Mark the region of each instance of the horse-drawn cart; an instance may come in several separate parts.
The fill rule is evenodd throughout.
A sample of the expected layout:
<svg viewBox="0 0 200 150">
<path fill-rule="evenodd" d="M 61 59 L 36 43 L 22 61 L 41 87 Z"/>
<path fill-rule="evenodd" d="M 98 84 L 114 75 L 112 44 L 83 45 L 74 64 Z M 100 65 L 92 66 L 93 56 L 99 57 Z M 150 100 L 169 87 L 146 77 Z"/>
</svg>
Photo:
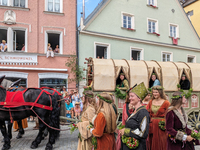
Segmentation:
<svg viewBox="0 0 200 150">
<path fill-rule="evenodd" d="M 118 111 L 121 112 L 125 101 L 124 99 L 117 98 L 115 91 L 120 73 L 124 72 L 123 73 L 126 79 L 129 83 L 130 88 L 131 87 L 144 81 L 145 86 L 149 89 L 149 83 L 152 73 L 155 73 L 157 78 L 161 84 L 164 88 L 169 101 L 171 101 L 172 93 L 178 90 L 177 84 L 180 82 L 183 72 L 190 83 L 190 87 L 193 91 L 188 99 L 187 103 L 183 106 L 185 109 L 189 117 L 188 124 L 190 128 L 200 130 L 200 111 L 199 107 L 200 89 L 200 64 L 195 63 L 173 62 L 168 62 L 146 61 L 138 61 L 122 60 L 104 59 L 100 59 L 86 58 L 87 70 L 86 68 L 87 74 L 87 86 L 91 86 L 93 91 L 96 93 L 101 92 L 108 92 L 112 93 L 115 97 L 115 103 L 118 107 Z M 186 93 L 189 91 L 185 91 Z"/>
</svg>

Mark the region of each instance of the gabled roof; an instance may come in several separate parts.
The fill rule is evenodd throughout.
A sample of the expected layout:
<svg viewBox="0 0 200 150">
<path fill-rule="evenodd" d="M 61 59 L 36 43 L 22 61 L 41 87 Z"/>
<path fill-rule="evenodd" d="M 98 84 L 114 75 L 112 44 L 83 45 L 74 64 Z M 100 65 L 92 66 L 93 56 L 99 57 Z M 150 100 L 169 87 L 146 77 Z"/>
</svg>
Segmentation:
<svg viewBox="0 0 200 150">
<path fill-rule="evenodd" d="M 102 0 L 93 11 L 84 21 L 84 25 L 86 26 L 88 22 L 89 23 L 92 18 L 102 9 L 100 8 L 104 8 L 103 7 L 106 3 L 106 2 L 110 0 Z"/>
<path fill-rule="evenodd" d="M 182 6 L 185 7 L 197 1 L 198 0 L 185 0 L 185 1 Z"/>
</svg>

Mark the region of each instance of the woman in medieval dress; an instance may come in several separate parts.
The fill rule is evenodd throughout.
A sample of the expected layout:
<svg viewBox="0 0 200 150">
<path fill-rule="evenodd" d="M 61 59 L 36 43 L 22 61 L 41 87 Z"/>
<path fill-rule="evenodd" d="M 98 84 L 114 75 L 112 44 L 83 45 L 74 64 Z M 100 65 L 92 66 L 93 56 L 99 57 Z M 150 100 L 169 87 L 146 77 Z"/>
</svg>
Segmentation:
<svg viewBox="0 0 200 150">
<path fill-rule="evenodd" d="M 79 140 L 77 150 L 91 150 L 93 146 L 92 143 L 92 135 L 88 129 L 87 128 L 90 124 L 90 123 L 95 115 L 95 111 L 96 105 L 93 92 L 91 91 L 87 91 L 83 93 L 86 96 L 83 96 L 83 110 L 81 118 L 81 123 L 80 121 L 77 125 L 81 136 Z"/>
<path fill-rule="evenodd" d="M 166 150 L 167 148 L 167 142 L 166 144 L 167 138 L 167 133 L 159 128 L 159 122 L 165 120 L 165 118 L 164 118 L 167 112 L 168 108 L 170 104 L 166 97 L 164 92 L 163 87 L 159 86 L 156 86 L 152 87 L 152 99 L 147 106 L 147 109 L 150 115 L 151 119 L 150 123 L 149 136 L 147 140 L 147 149 L 150 150 Z"/>
<path fill-rule="evenodd" d="M 188 117 L 184 110 L 182 106 L 183 103 L 184 105 L 187 101 L 184 94 L 181 92 L 176 92 L 173 94 L 172 101 L 172 102 L 166 115 L 166 130 L 168 134 L 167 145 L 167 150 L 194 150 L 194 146 L 193 142 L 194 142 L 199 145 L 199 141 L 191 137 L 191 131 L 187 126 Z"/>
</svg>

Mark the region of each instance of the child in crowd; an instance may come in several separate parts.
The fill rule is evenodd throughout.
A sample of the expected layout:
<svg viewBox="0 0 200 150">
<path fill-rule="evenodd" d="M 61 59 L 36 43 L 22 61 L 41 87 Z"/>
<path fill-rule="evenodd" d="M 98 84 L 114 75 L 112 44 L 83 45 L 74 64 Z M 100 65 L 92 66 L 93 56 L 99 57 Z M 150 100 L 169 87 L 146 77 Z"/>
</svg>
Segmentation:
<svg viewBox="0 0 200 150">
<path fill-rule="evenodd" d="M 74 109 L 75 113 L 75 117 L 79 119 L 81 111 L 80 104 L 80 102 L 76 102 L 75 105 Z"/>
</svg>

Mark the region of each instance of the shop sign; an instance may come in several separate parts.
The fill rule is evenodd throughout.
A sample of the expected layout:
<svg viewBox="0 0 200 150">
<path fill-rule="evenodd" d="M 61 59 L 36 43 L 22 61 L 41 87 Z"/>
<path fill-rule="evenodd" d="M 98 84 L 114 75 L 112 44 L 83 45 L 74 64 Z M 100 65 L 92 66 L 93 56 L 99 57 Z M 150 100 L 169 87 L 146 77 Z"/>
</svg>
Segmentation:
<svg viewBox="0 0 200 150">
<path fill-rule="evenodd" d="M 39 63 L 37 61 L 37 55 L 35 54 L 26 54 L 22 53 L 16 54 L 16 53 L 14 54 L 10 53 L 12 54 L 6 53 L 1 53 L 0 56 L 0 63 L 3 64 L 8 64 L 6 65 L 11 64 L 11 65 L 14 64 L 18 63 L 21 64 L 35 64 Z"/>
</svg>

